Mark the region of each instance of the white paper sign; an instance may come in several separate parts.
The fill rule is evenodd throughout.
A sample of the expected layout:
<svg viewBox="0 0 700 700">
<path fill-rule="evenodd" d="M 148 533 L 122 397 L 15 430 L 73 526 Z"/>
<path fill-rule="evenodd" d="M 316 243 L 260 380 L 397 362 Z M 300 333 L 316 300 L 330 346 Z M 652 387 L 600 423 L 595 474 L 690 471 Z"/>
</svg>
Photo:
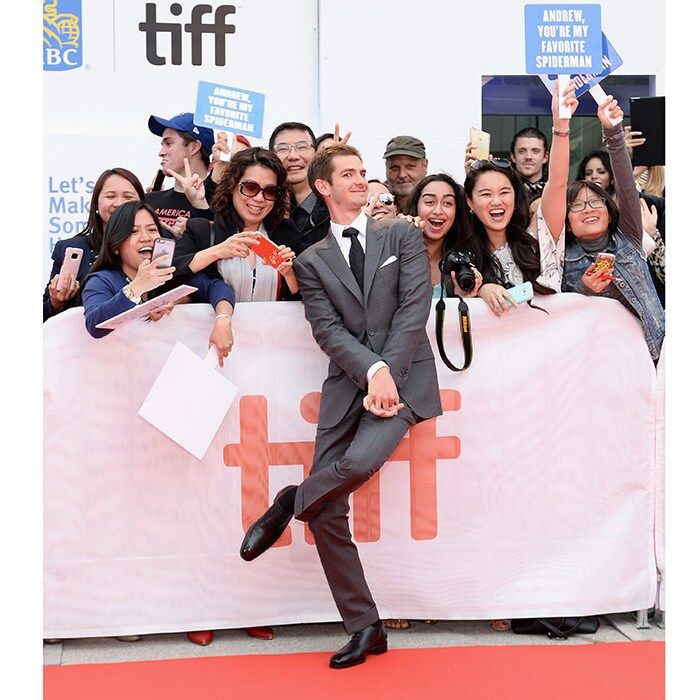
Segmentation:
<svg viewBox="0 0 700 700">
<path fill-rule="evenodd" d="M 178 341 L 139 410 L 139 415 L 198 459 L 202 459 L 213 440 L 238 391 L 237 387 L 216 370 L 216 349 L 213 345 L 203 360 L 186 346 Z"/>
<path fill-rule="evenodd" d="M 128 310 L 96 325 L 96 328 L 103 329 L 116 329 L 120 328 L 145 317 L 150 313 L 178 300 L 196 291 L 199 288 L 188 285 L 179 285 L 179 286 L 155 298 L 139 304 Z"/>
</svg>

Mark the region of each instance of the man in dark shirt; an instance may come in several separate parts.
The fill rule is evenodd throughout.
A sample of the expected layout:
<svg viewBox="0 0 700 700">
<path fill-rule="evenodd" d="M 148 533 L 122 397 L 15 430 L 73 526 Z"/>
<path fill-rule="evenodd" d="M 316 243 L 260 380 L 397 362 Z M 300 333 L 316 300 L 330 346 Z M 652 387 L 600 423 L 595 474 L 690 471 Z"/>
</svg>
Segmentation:
<svg viewBox="0 0 700 700">
<path fill-rule="evenodd" d="M 313 193 L 308 180 L 308 166 L 316 152 L 314 134 L 310 127 L 300 122 L 285 122 L 275 128 L 270 136 L 269 148 L 277 154 L 287 172 L 287 183 L 291 192 L 289 217 L 271 234 L 276 243 L 289 246 L 298 255 L 311 245 L 325 238 L 329 230 L 330 218 L 325 205 Z"/>
<path fill-rule="evenodd" d="M 169 119 L 150 116 L 148 124 L 150 132 L 162 137 L 159 155 L 161 159 L 161 168 L 164 174 L 175 178 L 174 187 L 166 190 L 148 192 L 146 200 L 155 210 L 162 225 L 178 238 L 183 232 L 188 219 L 196 217 L 213 218 L 210 208 L 210 202 L 216 186 L 209 175 L 209 162 L 215 140 L 213 130 L 195 125 L 193 113 L 181 113 Z"/>
</svg>

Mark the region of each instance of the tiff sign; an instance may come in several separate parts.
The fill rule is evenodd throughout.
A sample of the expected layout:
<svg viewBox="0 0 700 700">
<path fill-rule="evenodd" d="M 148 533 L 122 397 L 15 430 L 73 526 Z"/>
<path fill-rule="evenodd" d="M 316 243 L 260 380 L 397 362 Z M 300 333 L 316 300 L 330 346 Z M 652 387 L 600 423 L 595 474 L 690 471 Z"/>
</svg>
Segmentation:
<svg viewBox="0 0 700 700">
<path fill-rule="evenodd" d="M 234 5 L 219 5 L 215 10 L 211 4 L 197 4 L 192 9 L 189 21 L 174 21 L 183 14 L 182 4 L 172 3 L 169 8 L 170 17 L 158 16 L 156 3 L 146 3 L 145 8 L 145 21 L 139 22 L 138 29 L 146 35 L 146 55 L 148 62 L 154 65 L 166 65 L 167 58 L 158 53 L 157 40 L 159 34 L 170 35 L 170 62 L 174 65 L 182 65 L 183 43 L 183 32 L 190 35 L 191 49 L 191 61 L 193 66 L 201 66 L 203 62 L 202 39 L 204 34 L 211 34 L 214 38 L 214 65 L 224 67 L 226 60 L 226 36 L 235 33 L 235 25 L 228 22 L 228 18 L 237 11 Z"/>
</svg>

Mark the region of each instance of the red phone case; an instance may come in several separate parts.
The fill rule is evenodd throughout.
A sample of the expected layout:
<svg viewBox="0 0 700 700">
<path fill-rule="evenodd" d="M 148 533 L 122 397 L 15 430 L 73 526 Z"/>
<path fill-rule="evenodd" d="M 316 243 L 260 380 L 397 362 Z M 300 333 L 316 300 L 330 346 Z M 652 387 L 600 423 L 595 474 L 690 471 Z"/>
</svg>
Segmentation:
<svg viewBox="0 0 700 700">
<path fill-rule="evenodd" d="M 269 265 L 273 267 L 279 266 L 284 260 L 279 254 L 279 247 L 267 238 L 262 235 L 258 240 L 257 244 L 251 247 L 255 253 L 265 261 Z"/>
<path fill-rule="evenodd" d="M 67 247 L 65 251 L 64 258 L 59 274 L 58 286 L 61 288 L 66 277 L 70 274 L 77 278 L 78 273 L 83 254 L 83 250 L 81 248 L 73 247 Z"/>
</svg>

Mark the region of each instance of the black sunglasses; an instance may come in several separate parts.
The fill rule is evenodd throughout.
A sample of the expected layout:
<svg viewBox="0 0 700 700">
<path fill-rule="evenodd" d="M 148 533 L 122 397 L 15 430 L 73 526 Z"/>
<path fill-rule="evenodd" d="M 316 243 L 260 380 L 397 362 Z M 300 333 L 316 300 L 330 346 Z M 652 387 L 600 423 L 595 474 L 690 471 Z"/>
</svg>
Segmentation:
<svg viewBox="0 0 700 700">
<path fill-rule="evenodd" d="M 502 169 L 508 169 L 512 167 L 511 163 L 509 160 L 502 158 L 494 158 L 490 160 L 483 159 L 481 160 L 476 160 L 471 163 L 470 168 L 475 171 L 480 169 L 484 167 L 485 165 L 490 164 Z"/>
<path fill-rule="evenodd" d="M 241 181 L 239 184 L 239 190 L 244 196 L 251 197 L 256 197 L 262 190 L 263 198 L 268 201 L 275 201 L 281 195 L 281 187 L 269 185 L 271 186 L 261 187 L 256 181 Z"/>
</svg>

